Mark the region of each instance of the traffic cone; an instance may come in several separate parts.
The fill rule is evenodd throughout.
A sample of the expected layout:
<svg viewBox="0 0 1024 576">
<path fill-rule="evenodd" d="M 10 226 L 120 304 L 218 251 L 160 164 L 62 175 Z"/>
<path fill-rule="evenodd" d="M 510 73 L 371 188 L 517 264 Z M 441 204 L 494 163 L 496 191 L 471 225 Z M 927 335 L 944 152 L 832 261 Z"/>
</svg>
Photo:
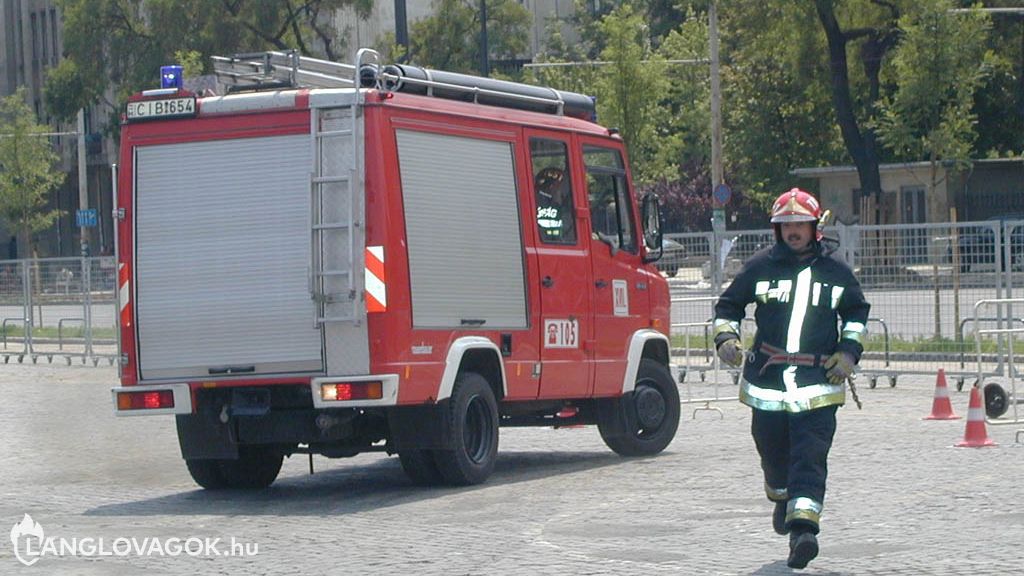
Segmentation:
<svg viewBox="0 0 1024 576">
<path fill-rule="evenodd" d="M 949 396 L 944 369 L 940 368 L 938 372 L 931 414 L 922 419 L 941 420 L 960 419 L 953 411 Z"/>
<path fill-rule="evenodd" d="M 964 439 L 955 445 L 957 447 L 977 447 L 994 446 L 997 444 L 987 436 L 984 413 L 982 405 L 981 396 L 978 387 L 973 386 L 971 392 Z"/>
</svg>

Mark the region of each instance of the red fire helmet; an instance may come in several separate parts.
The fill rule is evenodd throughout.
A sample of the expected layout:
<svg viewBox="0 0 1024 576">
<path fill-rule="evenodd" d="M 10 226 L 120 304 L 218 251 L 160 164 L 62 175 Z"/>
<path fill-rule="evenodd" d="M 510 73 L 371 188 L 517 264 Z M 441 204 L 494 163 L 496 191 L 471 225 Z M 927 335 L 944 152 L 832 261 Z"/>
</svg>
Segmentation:
<svg viewBox="0 0 1024 576">
<path fill-rule="evenodd" d="M 771 223 L 794 222 L 817 222 L 822 214 L 820 203 L 811 194 L 798 188 L 793 188 L 778 197 L 771 208 Z"/>
</svg>

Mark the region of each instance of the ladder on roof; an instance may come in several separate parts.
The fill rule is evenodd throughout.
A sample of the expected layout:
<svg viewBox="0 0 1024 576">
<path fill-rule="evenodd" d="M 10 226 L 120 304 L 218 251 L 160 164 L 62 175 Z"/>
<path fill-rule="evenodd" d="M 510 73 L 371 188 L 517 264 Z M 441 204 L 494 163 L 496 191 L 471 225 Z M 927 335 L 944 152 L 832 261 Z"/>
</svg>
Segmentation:
<svg viewBox="0 0 1024 576">
<path fill-rule="evenodd" d="M 297 87 L 301 86 L 319 88 L 355 87 L 359 62 L 366 51 L 372 53 L 375 59 L 379 61 L 379 55 L 371 50 L 361 49 L 355 65 L 340 63 L 303 56 L 296 49 L 283 52 L 275 51 L 241 54 L 237 54 L 231 57 L 212 56 L 214 71 L 220 81 L 228 86 L 229 90 Z"/>
</svg>

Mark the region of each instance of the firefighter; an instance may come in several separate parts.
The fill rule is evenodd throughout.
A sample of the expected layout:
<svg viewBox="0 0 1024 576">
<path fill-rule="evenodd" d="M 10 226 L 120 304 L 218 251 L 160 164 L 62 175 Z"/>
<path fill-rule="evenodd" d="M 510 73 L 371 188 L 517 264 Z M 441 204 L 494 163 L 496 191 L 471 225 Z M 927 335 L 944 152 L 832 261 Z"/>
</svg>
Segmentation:
<svg viewBox="0 0 1024 576">
<path fill-rule="evenodd" d="M 752 408 L 751 432 L 760 458 L 767 498 L 774 503 L 772 522 L 775 532 L 790 535 L 789 567 L 804 568 L 818 553 L 817 537 L 826 488 L 827 458 L 836 428 L 836 411 L 845 401 L 845 385 L 860 358 L 870 306 L 849 266 L 832 256 L 838 243 L 824 240 L 818 226 L 822 208 L 811 194 L 795 187 L 777 198 L 772 207 L 770 220 L 774 228 L 776 244 L 753 255 L 714 306 L 714 333 L 718 356 L 723 362 L 736 367 L 743 366 L 739 400 Z M 755 303 L 756 335 L 751 349 L 744 352 L 738 331 L 748 303 Z"/>
<path fill-rule="evenodd" d="M 535 188 L 537 200 L 537 218 L 538 228 L 542 241 L 550 243 L 575 243 L 575 235 L 573 225 L 574 219 L 571 210 L 571 196 L 565 193 L 565 172 L 557 167 L 546 167 L 539 171 L 535 177 Z"/>
</svg>

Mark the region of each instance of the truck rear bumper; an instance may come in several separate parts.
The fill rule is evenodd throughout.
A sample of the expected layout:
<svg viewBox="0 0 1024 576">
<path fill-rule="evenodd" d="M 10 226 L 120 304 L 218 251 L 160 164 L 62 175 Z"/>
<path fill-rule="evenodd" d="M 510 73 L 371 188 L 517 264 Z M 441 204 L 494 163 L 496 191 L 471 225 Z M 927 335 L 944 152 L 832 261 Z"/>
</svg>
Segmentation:
<svg viewBox="0 0 1024 576">
<path fill-rule="evenodd" d="M 163 415 L 170 415 L 191 414 L 193 410 L 190 388 L 187 383 L 177 383 L 160 385 L 117 387 L 111 389 L 115 415 L 120 416 Z"/>
</svg>

